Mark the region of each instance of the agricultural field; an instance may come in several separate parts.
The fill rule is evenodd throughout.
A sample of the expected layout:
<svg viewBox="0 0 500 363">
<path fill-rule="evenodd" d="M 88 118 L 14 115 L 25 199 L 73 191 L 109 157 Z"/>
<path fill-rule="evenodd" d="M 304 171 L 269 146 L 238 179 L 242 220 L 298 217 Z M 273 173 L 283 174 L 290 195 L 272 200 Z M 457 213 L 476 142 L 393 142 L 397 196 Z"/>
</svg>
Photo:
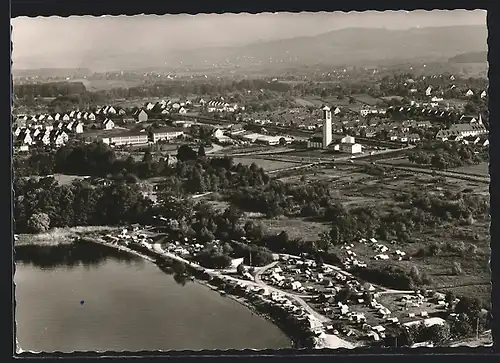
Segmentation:
<svg viewBox="0 0 500 363">
<path fill-rule="evenodd" d="M 263 168 L 266 171 L 270 171 L 277 170 L 298 165 L 297 163 L 281 161 L 270 160 L 266 159 L 254 158 L 238 157 L 234 157 L 233 160 L 234 164 L 240 163 L 244 165 L 250 165 L 254 163 L 259 167 Z"/>
<path fill-rule="evenodd" d="M 72 82 L 82 82 L 85 86 L 87 90 L 92 92 L 109 90 L 115 88 L 126 88 L 135 87 L 144 83 L 142 81 L 112 80 L 101 80 L 95 79 L 97 80 L 89 79 L 76 79 Z"/>
<path fill-rule="evenodd" d="M 366 104 L 372 106 L 374 106 L 381 102 L 381 100 L 377 98 L 375 98 L 366 94 L 357 94 L 351 96 L 357 101 L 361 103 Z"/>
<path fill-rule="evenodd" d="M 387 261 L 373 259 L 377 252 L 365 244 L 355 244 L 351 250 L 356 253 L 358 259 L 364 262 L 370 267 L 383 267 L 388 265 L 397 266 L 408 272 L 415 265 L 421 273 L 427 274 L 431 281 L 426 287 L 436 289 L 445 288 L 458 293 L 472 291 L 486 303 L 489 303 L 491 290 L 488 284 L 490 280 L 489 258 L 490 252 L 489 222 L 480 220 L 471 225 L 460 225 L 453 221 L 447 222 L 437 228 L 431 228 L 410 238 L 409 242 L 389 241 L 379 241 L 389 247 L 389 255 L 398 249 L 413 257 L 410 261 L 391 259 Z M 477 194 L 488 195 L 488 185 L 460 180 L 445 178 L 437 178 L 430 176 L 417 176 L 399 172 L 395 172 L 383 178 L 371 176 L 352 169 L 353 174 L 364 175 L 364 179 L 360 179 L 355 183 L 342 183 L 342 178 L 332 182 L 332 188 L 338 191 L 339 195 L 347 207 L 365 205 L 376 205 L 381 212 L 394 203 L 394 195 L 400 191 L 425 190 L 429 192 L 438 194 L 448 191 L 456 192 L 466 190 L 472 190 Z M 422 251 L 428 250 L 431 245 L 440 245 L 443 251 L 435 255 L 422 255 Z M 453 246 L 463 244 L 466 248 L 475 251 L 461 254 L 453 250 Z M 346 251 L 337 246 L 335 250 L 340 256 L 345 256 Z M 461 266 L 461 270 L 458 274 L 452 270 L 455 262 Z"/>
</svg>

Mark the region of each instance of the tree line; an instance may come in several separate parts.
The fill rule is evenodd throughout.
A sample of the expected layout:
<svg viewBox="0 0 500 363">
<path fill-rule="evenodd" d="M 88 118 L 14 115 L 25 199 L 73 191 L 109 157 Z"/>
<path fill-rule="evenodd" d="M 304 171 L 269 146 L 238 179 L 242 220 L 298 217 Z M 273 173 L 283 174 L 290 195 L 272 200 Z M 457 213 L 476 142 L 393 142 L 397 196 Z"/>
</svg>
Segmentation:
<svg viewBox="0 0 500 363">
<path fill-rule="evenodd" d="M 480 146 L 471 144 L 453 143 L 437 141 L 428 141 L 407 152 L 409 162 L 420 165 L 431 166 L 437 169 L 442 170 L 481 163 L 489 160 L 489 149 Z"/>
<path fill-rule="evenodd" d="M 255 165 L 245 166 L 240 163 L 235 165 L 231 157 L 206 158 L 203 146 L 197 152 L 187 145 L 180 146 L 176 154 L 177 160 L 176 164 L 169 163 L 169 158 L 162 157 L 154 161 L 150 151 L 146 150 L 142 159 L 137 161 L 131 156 L 125 159 L 118 158 L 112 148 L 101 142 L 95 142 L 88 144 L 77 142 L 73 142 L 59 148 L 56 152 L 49 150 L 35 150 L 26 158 L 18 156 L 14 158 L 14 169 L 17 176 L 48 175 L 56 173 L 109 178 L 134 182 L 138 179 L 145 179 L 153 177 L 164 177 L 163 182 L 159 183 L 158 187 L 162 192 L 167 190 L 179 195 L 200 193 L 211 191 L 229 190 L 243 186 L 256 186 L 265 185 L 269 180 L 269 176 L 260 168 Z"/>
</svg>

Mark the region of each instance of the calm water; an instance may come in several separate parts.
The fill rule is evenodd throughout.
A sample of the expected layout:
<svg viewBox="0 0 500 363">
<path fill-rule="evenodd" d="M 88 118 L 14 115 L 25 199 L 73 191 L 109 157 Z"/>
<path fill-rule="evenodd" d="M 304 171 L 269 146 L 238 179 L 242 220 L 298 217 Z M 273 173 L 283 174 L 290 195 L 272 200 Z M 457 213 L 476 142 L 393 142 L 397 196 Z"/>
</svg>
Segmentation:
<svg viewBox="0 0 500 363">
<path fill-rule="evenodd" d="M 289 340 L 278 328 L 239 304 L 197 283 L 181 281 L 163 272 L 154 264 L 103 247 L 93 246 L 67 247 L 23 247 L 16 250 L 16 305 L 17 339 L 21 348 L 26 351 L 119 351 L 205 349 L 281 348 L 290 346 Z"/>
</svg>

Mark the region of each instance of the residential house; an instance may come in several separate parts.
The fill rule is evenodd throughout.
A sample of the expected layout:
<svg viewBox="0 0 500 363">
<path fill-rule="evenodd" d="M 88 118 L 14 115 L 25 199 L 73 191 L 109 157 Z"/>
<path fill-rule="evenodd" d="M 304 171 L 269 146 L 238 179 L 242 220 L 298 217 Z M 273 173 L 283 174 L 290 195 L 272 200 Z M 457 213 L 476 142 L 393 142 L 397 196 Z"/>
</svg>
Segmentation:
<svg viewBox="0 0 500 363">
<path fill-rule="evenodd" d="M 151 110 L 155 107 L 155 104 L 154 104 L 150 102 L 149 102 L 144 106 L 146 106 L 146 110 L 150 111 Z"/>
<path fill-rule="evenodd" d="M 187 113 L 187 109 L 183 107 L 181 107 L 180 109 L 179 107 L 178 113 L 181 114 L 185 114 Z"/>
<path fill-rule="evenodd" d="M 24 129 L 19 135 L 17 139 L 18 143 L 20 143 L 24 145 L 30 145 L 33 143 L 33 139 L 31 135 L 31 131 L 28 129 Z"/>
<path fill-rule="evenodd" d="M 126 112 L 123 108 L 120 108 L 117 113 L 118 115 L 123 116 L 127 113 Z"/>
<path fill-rule="evenodd" d="M 430 86 L 429 85 L 425 92 L 426 97 L 427 96 L 430 96 L 432 92 L 432 87 Z"/>
<path fill-rule="evenodd" d="M 62 117 L 62 120 L 65 121 L 70 121 L 71 118 L 70 117 L 68 114 L 64 114 Z"/>
<path fill-rule="evenodd" d="M 105 119 L 102 123 L 102 129 L 106 130 L 110 130 L 114 128 L 115 126 L 114 122 L 110 119 Z"/>
<path fill-rule="evenodd" d="M 421 141 L 421 139 L 419 135 L 415 133 L 411 133 L 413 134 L 408 135 L 407 142 L 412 143 L 416 143 Z"/>
<path fill-rule="evenodd" d="M 137 111 L 135 116 L 136 118 L 136 122 L 140 123 L 141 122 L 146 122 L 148 119 L 148 115 L 145 110 L 141 109 Z"/>
<path fill-rule="evenodd" d="M 212 131 L 212 136 L 218 139 L 222 138 L 224 135 L 223 131 L 221 129 L 217 128 Z"/>
<path fill-rule="evenodd" d="M 76 118 L 76 112 L 78 111 L 72 110 L 69 114 L 70 119 Z"/>
<path fill-rule="evenodd" d="M 480 93 L 480 98 L 485 98 L 487 95 L 486 91 L 482 91 L 481 95 Z"/>
<path fill-rule="evenodd" d="M 18 137 L 22 131 L 22 128 L 18 126 L 19 127 L 14 128 L 14 129 L 13 133 L 15 137 Z"/>
<path fill-rule="evenodd" d="M 87 119 L 91 121 L 95 121 L 96 119 L 96 115 L 92 112 L 91 112 L 87 115 Z"/>
<path fill-rule="evenodd" d="M 61 118 L 62 117 L 61 114 L 57 113 L 54 115 L 54 120 L 57 121 L 59 121 Z"/>
<path fill-rule="evenodd" d="M 74 132 L 78 134 L 80 134 L 84 132 L 84 124 L 81 122 L 78 121 L 74 123 Z"/>
<path fill-rule="evenodd" d="M 474 92 L 470 89 L 466 92 L 465 96 L 470 97 L 474 95 Z"/>
<path fill-rule="evenodd" d="M 111 106 L 109 106 L 108 108 L 107 106 L 106 114 L 115 115 L 116 115 L 117 112 L 115 108 Z"/>
<path fill-rule="evenodd" d="M 63 145 L 67 142 L 69 138 L 66 132 L 62 130 L 52 130 L 50 133 L 50 141 L 54 146 L 59 147 Z"/>
</svg>

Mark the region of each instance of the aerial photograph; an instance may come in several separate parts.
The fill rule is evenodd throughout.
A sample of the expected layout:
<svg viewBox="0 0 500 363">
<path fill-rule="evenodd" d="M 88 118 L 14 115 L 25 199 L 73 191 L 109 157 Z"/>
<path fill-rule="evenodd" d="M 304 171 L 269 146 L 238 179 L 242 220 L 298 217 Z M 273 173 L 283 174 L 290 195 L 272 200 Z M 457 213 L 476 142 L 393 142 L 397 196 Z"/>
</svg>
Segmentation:
<svg viewBox="0 0 500 363">
<path fill-rule="evenodd" d="M 22 17 L 12 18 L 12 108 L 14 256 L 13 292 L 15 353 L 117 352 L 121 353 L 220 350 L 336 349 L 355 354 L 356 348 L 493 346 L 492 327 L 490 252 L 488 32 L 485 10 L 437 10 L 427 11 L 261 13 L 177 15 Z"/>
</svg>

